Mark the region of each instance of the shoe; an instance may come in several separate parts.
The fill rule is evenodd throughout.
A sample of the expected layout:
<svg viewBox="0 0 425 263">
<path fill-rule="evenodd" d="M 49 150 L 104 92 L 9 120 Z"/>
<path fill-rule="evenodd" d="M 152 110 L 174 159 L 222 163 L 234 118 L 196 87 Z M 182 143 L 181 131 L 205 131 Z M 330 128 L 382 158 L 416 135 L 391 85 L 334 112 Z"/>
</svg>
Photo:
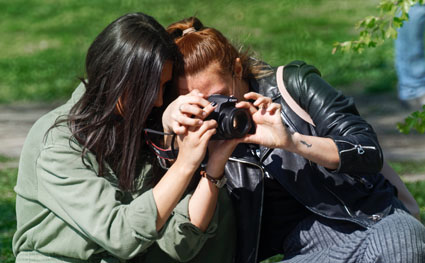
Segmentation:
<svg viewBox="0 0 425 263">
<path fill-rule="evenodd" d="M 425 107 L 425 94 L 421 96 L 413 99 L 405 100 L 400 100 L 402 106 L 409 110 L 414 111 L 425 110 L 423 107 L 424 105 Z"/>
</svg>

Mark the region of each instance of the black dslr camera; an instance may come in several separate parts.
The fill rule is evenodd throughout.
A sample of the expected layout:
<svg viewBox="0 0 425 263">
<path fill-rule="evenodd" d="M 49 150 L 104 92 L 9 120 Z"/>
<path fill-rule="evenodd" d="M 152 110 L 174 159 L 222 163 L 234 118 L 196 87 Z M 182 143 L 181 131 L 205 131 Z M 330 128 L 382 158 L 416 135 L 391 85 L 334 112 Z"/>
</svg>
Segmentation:
<svg viewBox="0 0 425 263">
<path fill-rule="evenodd" d="M 237 101 L 237 97 L 221 95 L 217 94 L 214 94 L 208 97 L 208 101 L 218 103 L 215 109 L 205 120 L 213 119 L 217 121 L 218 125 L 217 129 L 217 133 L 212 136 L 211 140 L 223 140 L 236 138 L 240 138 L 244 136 L 248 133 L 253 135 L 255 132 L 255 125 L 248 110 L 246 109 L 234 108 Z"/>
</svg>

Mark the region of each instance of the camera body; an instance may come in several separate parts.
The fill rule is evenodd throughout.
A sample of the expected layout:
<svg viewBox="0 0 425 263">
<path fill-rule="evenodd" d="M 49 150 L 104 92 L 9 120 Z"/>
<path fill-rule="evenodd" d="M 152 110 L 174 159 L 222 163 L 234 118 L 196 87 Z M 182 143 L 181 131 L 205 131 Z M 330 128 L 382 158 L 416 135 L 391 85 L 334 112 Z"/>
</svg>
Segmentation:
<svg viewBox="0 0 425 263">
<path fill-rule="evenodd" d="M 240 138 L 248 134 L 255 134 L 255 125 L 252 119 L 251 115 L 247 109 L 241 108 L 236 108 L 235 105 L 238 101 L 236 97 L 217 94 L 214 94 L 208 97 L 208 101 L 217 103 L 217 105 L 213 112 L 208 116 L 207 116 L 206 120 L 213 119 L 217 121 L 218 125 L 217 129 L 217 133 L 212 136 L 211 140 L 223 140 L 236 138 Z"/>
</svg>

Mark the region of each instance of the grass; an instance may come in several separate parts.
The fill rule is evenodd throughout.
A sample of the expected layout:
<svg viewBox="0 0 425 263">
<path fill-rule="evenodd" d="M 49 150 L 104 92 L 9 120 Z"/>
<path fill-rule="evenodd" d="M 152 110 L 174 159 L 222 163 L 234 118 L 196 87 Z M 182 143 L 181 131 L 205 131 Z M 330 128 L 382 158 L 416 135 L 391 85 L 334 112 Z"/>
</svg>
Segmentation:
<svg viewBox="0 0 425 263">
<path fill-rule="evenodd" d="M 361 54 L 331 54 L 333 42 L 353 39 L 357 33 L 353 25 L 364 16 L 374 14 L 378 0 L 339 1 L 335 0 L 268 0 L 264 1 L 246 0 L 223 0 L 201 1 L 169 0 L 125 0 L 121 1 L 103 0 L 84 1 L 80 0 L 0 0 L 0 15 L 2 19 L 0 23 L 0 77 L 0 103 L 7 103 L 17 101 L 49 101 L 66 99 L 78 83 L 77 77 L 83 75 L 85 54 L 90 44 L 105 26 L 118 17 L 127 12 L 141 11 L 153 16 L 164 26 L 188 16 L 197 15 L 206 25 L 218 28 L 235 43 L 250 47 L 257 52 L 259 57 L 273 65 L 281 65 L 296 59 L 304 60 L 317 66 L 328 81 L 335 86 L 349 93 L 394 91 L 395 79 L 393 64 L 393 49 L 391 41 L 380 47 Z"/>
<path fill-rule="evenodd" d="M 399 174 L 403 175 L 416 174 L 425 174 L 425 162 L 409 161 L 400 161 L 398 162 L 390 162 L 390 166 Z"/>
<path fill-rule="evenodd" d="M 16 183 L 16 179 L 17 169 L 6 169 L 4 170 L 0 170 L 0 262 L 8 263 L 14 262 L 14 257 L 12 253 L 11 247 L 13 234 L 16 229 L 15 202 L 15 194 L 13 191 L 13 187 Z"/>
<path fill-rule="evenodd" d="M 349 95 L 355 95 L 360 93 L 395 92 L 396 79 L 393 64 L 393 46 L 391 41 L 378 48 L 368 50 L 362 54 L 341 54 L 331 55 L 333 42 L 353 39 L 357 33 L 353 28 L 354 23 L 366 16 L 376 13 L 376 6 L 379 0 L 359 0 L 351 1 L 329 0 L 232 0 L 189 1 L 183 0 L 90 0 L 0 0 L 0 79 L 0 103 L 9 103 L 19 101 L 51 101 L 67 99 L 78 82 L 77 77 L 83 76 L 85 55 L 90 44 L 103 28 L 112 21 L 127 12 L 139 11 L 152 15 L 164 26 L 188 16 L 196 15 L 208 26 L 216 27 L 234 42 L 256 51 L 258 57 L 275 66 L 287 63 L 296 59 L 303 60 L 318 67 L 326 80 Z M 16 169 L 2 169 L 0 173 L 0 262 L 14 262 L 11 250 L 11 239 L 16 226 L 14 209 L 15 201 L 13 187 L 16 181 Z M 421 206 L 422 218 L 425 218 L 425 193 L 421 190 L 425 186 L 423 182 L 407 184 Z M 392 166 L 400 173 L 416 170 L 419 165 L 402 163 Z M 10 160 L 0 156 L 0 164 Z M 267 262 L 278 260 L 282 256 L 277 256 Z"/>
<path fill-rule="evenodd" d="M 12 242 L 12 236 L 16 229 L 15 202 L 15 195 L 13 188 L 16 183 L 17 169 L 13 168 L 11 169 L 0 169 L 0 262 L 8 263 L 12 263 L 15 259 L 13 255 L 11 246 Z M 420 182 L 406 183 L 408 188 L 419 204 L 421 212 L 422 223 L 425 223 L 425 192 L 422 190 L 425 189 L 425 181 L 418 181 Z M 393 162 L 389 164 L 402 176 L 406 174 L 411 174 L 412 172 L 425 173 L 425 162 Z M 282 259 L 282 255 L 277 255 L 262 262 L 265 263 L 278 261 Z M 0 164 L 17 160 L 0 156 Z"/>
<path fill-rule="evenodd" d="M 390 166 L 403 178 L 405 178 L 409 175 L 416 174 L 425 174 L 425 161 L 420 162 L 416 161 L 403 161 L 401 162 L 389 162 Z M 420 207 L 420 211 L 422 222 L 425 223 L 425 181 L 418 181 L 411 183 L 406 183 L 409 190 L 415 198 Z"/>
</svg>

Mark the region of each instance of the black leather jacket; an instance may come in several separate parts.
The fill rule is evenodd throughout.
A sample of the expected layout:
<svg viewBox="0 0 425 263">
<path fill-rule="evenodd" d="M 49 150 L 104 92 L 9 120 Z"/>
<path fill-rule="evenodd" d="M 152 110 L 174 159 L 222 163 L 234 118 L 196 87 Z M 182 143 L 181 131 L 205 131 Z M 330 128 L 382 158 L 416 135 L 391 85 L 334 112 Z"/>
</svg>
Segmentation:
<svg viewBox="0 0 425 263">
<path fill-rule="evenodd" d="M 263 78 L 250 80 L 250 89 L 270 98 L 282 106 L 281 118 L 290 131 L 333 139 L 337 145 L 340 157 L 340 163 L 337 171 L 330 171 L 296 154 L 280 149 L 270 149 L 265 147 L 253 148 L 246 144 L 239 145 L 226 165 L 225 174 L 228 180 L 227 186 L 233 200 L 237 218 L 238 237 L 236 262 L 256 262 L 261 223 L 261 218 L 263 203 L 263 178 L 267 172 L 272 176 L 296 199 L 312 212 L 327 218 L 350 221 L 366 228 L 373 224 L 391 211 L 395 188 L 378 172 L 382 169 L 383 156 L 375 133 L 370 125 L 360 117 L 352 99 L 344 96 L 341 92 L 334 89 L 320 77 L 320 72 L 314 67 L 299 61 L 294 61 L 284 67 L 284 83 L 290 94 L 298 104 L 310 114 L 316 126 L 314 127 L 303 120 L 289 108 L 281 96 L 276 83 L 276 74 Z"/>
</svg>

